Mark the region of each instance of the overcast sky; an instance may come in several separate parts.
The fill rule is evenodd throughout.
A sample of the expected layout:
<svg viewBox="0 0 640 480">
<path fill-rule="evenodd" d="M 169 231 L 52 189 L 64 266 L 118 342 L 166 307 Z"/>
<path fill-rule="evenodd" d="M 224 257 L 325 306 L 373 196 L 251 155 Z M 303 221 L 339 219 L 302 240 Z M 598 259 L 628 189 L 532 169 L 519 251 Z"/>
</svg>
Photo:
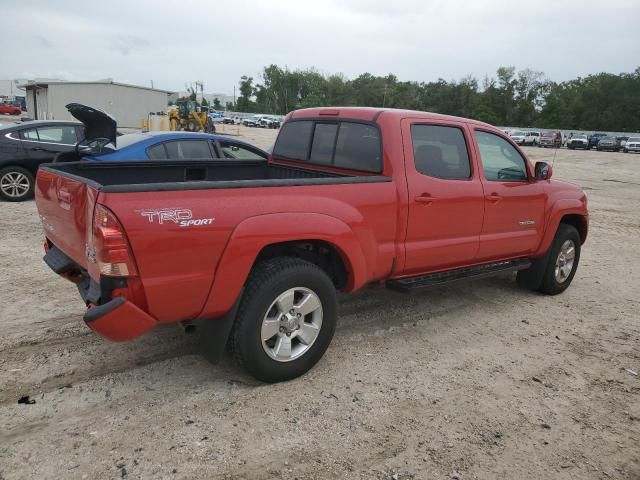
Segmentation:
<svg viewBox="0 0 640 480">
<path fill-rule="evenodd" d="M 343 72 L 350 79 L 364 72 L 382 75 L 392 72 L 402 80 L 430 81 L 442 78 L 450 81 L 471 74 L 480 79 L 495 72 L 497 67 L 510 65 L 542 71 L 552 80 L 560 81 L 603 71 L 614 73 L 630 72 L 640 65 L 640 0 L 575 1 L 441 0 L 317 0 L 313 2 L 300 0 L 227 0 L 163 2 L 159 1 L 139 2 L 132 0 L 75 1 L 69 0 L 12 1 L 2 0 L 4 21 L 0 33 L 1 56 L 0 78 L 52 77 L 73 80 L 92 80 L 109 77 L 121 82 L 155 86 L 170 90 L 184 90 L 186 81 L 204 80 L 205 92 L 230 93 L 242 74 L 259 77 L 262 67 L 273 63 L 293 69 L 315 67 L 323 73 Z"/>
</svg>

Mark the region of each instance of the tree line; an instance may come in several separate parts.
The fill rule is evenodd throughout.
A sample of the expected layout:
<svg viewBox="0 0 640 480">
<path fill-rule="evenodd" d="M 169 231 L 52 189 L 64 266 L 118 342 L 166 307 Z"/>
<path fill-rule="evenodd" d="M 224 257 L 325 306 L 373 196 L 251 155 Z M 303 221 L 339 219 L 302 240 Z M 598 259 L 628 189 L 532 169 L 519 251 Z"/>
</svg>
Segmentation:
<svg viewBox="0 0 640 480">
<path fill-rule="evenodd" d="M 495 77 L 486 77 L 480 81 L 471 75 L 456 81 L 438 80 L 434 82 L 401 81 L 394 75 L 376 76 L 366 72 L 351 80 L 340 74 L 325 75 L 314 69 L 296 70 L 270 65 L 264 68 L 258 81 L 248 76 L 241 77 L 239 84 L 239 96 L 235 105 L 227 104 L 229 110 L 283 115 L 294 109 L 323 106 L 365 106 L 410 109 L 434 112 L 477 119 L 494 125 L 569 129 L 580 130 L 640 131 L 640 66 L 634 72 L 620 74 L 600 73 L 559 83 L 549 80 L 542 72 L 526 69 L 518 71 L 513 66 L 497 68 Z"/>
</svg>

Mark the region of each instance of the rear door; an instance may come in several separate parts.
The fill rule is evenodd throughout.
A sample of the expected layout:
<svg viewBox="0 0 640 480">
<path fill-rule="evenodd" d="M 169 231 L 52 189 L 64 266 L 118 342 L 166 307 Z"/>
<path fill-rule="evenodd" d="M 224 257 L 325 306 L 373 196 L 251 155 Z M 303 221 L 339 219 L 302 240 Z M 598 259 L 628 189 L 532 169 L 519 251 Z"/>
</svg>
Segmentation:
<svg viewBox="0 0 640 480">
<path fill-rule="evenodd" d="M 480 234 L 482 227 L 484 203 L 482 186 L 474 160 L 475 152 L 469 147 L 472 143 L 466 125 L 462 123 L 434 122 L 415 119 L 403 119 L 402 132 L 409 197 L 409 214 L 405 245 L 406 255 L 404 273 L 413 274 L 467 265 L 473 262 L 477 254 Z"/>
<path fill-rule="evenodd" d="M 542 184 L 533 180 L 528 162 L 508 140 L 497 133 L 476 129 L 474 133 L 476 139 L 481 168 L 481 176 L 484 189 L 484 223 L 481 231 L 478 261 L 498 260 L 526 255 L 533 252 L 537 247 L 541 239 L 544 225 L 543 219 L 545 206 L 545 197 Z"/>
<path fill-rule="evenodd" d="M 42 126 L 21 130 L 21 141 L 25 151 L 34 164 L 38 164 L 52 161 L 57 153 L 72 151 L 79 140 L 79 135 L 75 126 L 71 125 L 53 125 L 51 126 Z"/>
</svg>

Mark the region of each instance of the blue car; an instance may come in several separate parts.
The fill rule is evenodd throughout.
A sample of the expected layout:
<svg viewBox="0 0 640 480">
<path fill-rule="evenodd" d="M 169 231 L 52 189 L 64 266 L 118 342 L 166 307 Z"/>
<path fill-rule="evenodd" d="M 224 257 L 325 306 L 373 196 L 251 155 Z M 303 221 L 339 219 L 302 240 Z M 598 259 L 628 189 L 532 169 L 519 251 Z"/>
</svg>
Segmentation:
<svg viewBox="0 0 640 480">
<path fill-rule="evenodd" d="M 85 139 L 77 144 L 74 152 L 63 153 L 53 161 L 72 161 L 80 159 L 90 161 L 133 161 L 156 160 L 226 160 L 230 159 L 265 160 L 269 157 L 267 152 L 246 142 L 230 137 L 221 135 L 191 132 L 144 131 L 140 133 L 120 135 L 116 129 L 116 121 L 109 115 L 97 109 L 74 103 L 66 106 L 69 112 L 85 125 Z"/>
<path fill-rule="evenodd" d="M 98 153 L 83 156 L 83 160 L 94 161 L 129 161 L 152 160 L 203 160 L 226 159 L 267 159 L 268 153 L 250 144 L 227 136 L 211 134 L 190 132 L 165 132 L 159 131 L 128 134 L 117 137 L 115 145 L 111 143 L 103 145 Z"/>
</svg>

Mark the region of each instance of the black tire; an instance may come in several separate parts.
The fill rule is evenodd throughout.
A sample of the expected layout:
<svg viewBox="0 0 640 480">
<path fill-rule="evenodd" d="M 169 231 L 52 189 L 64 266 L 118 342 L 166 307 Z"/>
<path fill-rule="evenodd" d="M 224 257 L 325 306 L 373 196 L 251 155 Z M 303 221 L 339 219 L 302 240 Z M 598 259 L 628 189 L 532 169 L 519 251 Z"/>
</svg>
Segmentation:
<svg viewBox="0 0 640 480">
<path fill-rule="evenodd" d="M 335 287 L 326 273 L 314 264 L 297 258 L 289 257 L 282 257 L 266 261 L 256 266 L 248 279 L 229 340 L 229 347 L 237 362 L 258 380 L 271 383 L 289 380 L 304 374 L 318 362 L 328 347 L 334 334 L 337 318 L 337 303 Z M 322 309 L 322 322 L 318 335 L 305 352 L 298 357 L 286 362 L 276 360 L 269 356 L 263 347 L 261 335 L 262 322 L 275 300 L 287 290 L 300 287 L 312 290 L 319 298 Z"/>
<path fill-rule="evenodd" d="M 15 202 L 19 202 L 27 200 L 33 197 L 34 193 L 34 177 L 29 171 L 22 167 L 16 166 L 9 166 L 0 170 L 0 198 L 6 201 Z M 10 184 L 12 179 L 20 180 L 20 184 L 24 187 L 12 187 Z"/>
<path fill-rule="evenodd" d="M 567 224 L 561 223 L 559 226 L 551 248 L 547 265 L 542 278 L 542 282 L 537 291 L 550 295 L 556 295 L 561 293 L 568 288 L 572 281 L 578 267 L 580 257 L 581 241 L 579 233 L 575 227 Z M 557 262 L 560 255 L 562 246 L 566 241 L 572 241 L 575 249 L 575 255 L 572 269 L 568 276 L 561 282 L 557 280 L 555 271 Z"/>
<path fill-rule="evenodd" d="M 190 132 L 195 132 L 199 130 L 199 124 L 193 119 L 189 119 L 187 123 L 186 130 Z"/>
</svg>

